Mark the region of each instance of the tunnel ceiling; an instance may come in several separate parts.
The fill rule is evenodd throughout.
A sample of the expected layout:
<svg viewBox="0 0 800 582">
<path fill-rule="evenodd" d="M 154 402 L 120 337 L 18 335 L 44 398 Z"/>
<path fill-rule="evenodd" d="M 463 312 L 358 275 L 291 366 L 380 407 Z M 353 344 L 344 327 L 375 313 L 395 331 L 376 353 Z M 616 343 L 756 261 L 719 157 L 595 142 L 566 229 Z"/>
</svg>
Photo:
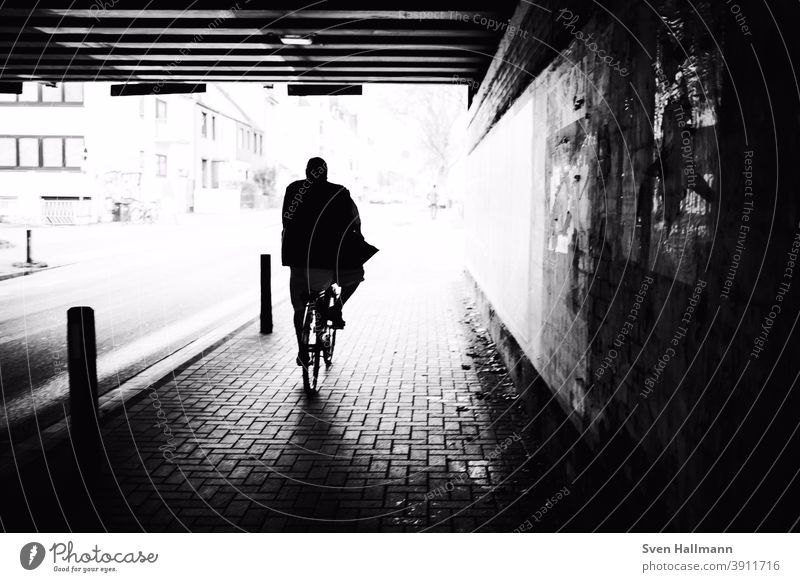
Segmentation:
<svg viewBox="0 0 800 582">
<path fill-rule="evenodd" d="M 244 0 L 167 2 L 127 2 L 123 0 L 44 1 L 38 3 L 18 1 L 0 3 L 0 80 L 175 82 L 212 82 L 235 81 L 325 83 L 406 82 L 453 82 L 454 77 L 480 80 L 493 57 L 503 33 L 502 25 L 510 18 L 516 3 L 505 0 L 490 2 L 376 2 L 304 1 L 268 3 Z"/>
</svg>

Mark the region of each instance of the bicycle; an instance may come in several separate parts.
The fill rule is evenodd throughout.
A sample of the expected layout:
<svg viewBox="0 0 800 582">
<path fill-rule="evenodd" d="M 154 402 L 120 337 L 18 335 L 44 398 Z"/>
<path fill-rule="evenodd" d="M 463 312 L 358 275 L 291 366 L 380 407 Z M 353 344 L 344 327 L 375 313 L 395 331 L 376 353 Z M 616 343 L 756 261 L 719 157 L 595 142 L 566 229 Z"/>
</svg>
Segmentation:
<svg viewBox="0 0 800 582">
<path fill-rule="evenodd" d="M 339 296 L 340 291 L 335 284 L 331 284 L 328 288 L 309 300 L 306 304 L 301 335 L 301 353 L 308 353 L 308 361 L 302 365 L 304 390 L 309 393 L 319 393 L 318 378 L 321 360 L 325 362 L 326 368 L 332 366 L 336 335 L 336 330 L 328 318 L 329 310 Z"/>
</svg>

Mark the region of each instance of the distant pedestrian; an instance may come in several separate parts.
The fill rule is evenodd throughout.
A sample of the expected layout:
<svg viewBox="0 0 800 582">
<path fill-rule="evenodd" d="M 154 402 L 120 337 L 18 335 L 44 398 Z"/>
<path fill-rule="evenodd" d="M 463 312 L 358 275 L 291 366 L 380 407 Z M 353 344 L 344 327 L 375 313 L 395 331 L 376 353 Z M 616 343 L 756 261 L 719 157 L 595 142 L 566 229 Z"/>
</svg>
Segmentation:
<svg viewBox="0 0 800 582">
<path fill-rule="evenodd" d="M 428 193 L 427 197 L 429 202 L 429 206 L 432 219 L 435 219 L 438 211 L 439 199 L 439 194 L 437 190 L 437 186 L 433 184 L 433 189 Z"/>
</svg>

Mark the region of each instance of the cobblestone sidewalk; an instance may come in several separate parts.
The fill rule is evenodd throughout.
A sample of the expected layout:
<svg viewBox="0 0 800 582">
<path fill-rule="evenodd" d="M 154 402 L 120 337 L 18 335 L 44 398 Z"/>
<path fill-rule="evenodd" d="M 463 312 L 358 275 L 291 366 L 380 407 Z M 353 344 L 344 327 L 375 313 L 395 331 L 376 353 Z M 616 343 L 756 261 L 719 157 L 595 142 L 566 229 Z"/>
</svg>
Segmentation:
<svg viewBox="0 0 800 582">
<path fill-rule="evenodd" d="M 466 322 L 465 286 L 454 235 L 439 223 L 409 225 L 400 220 L 373 241 L 383 250 L 368 264 L 367 280 L 345 309 L 347 327 L 338 338 L 335 364 L 323 375 L 321 394 L 311 399 L 303 392 L 299 370 L 294 363 L 295 347 L 287 301 L 275 307 L 275 334 L 261 337 L 255 324 L 110 418 L 103 430 L 116 488 L 126 502 L 95 500 L 108 530 L 185 531 L 510 531 L 526 520 L 539 503 L 563 485 L 555 480 L 537 482 L 541 494 L 531 495 L 536 466 L 529 458 L 530 441 L 523 430 L 527 421 L 507 382 L 491 385 L 479 378 L 473 345 L 477 342 Z M 405 240 L 403 232 L 413 233 L 414 241 Z"/>
</svg>

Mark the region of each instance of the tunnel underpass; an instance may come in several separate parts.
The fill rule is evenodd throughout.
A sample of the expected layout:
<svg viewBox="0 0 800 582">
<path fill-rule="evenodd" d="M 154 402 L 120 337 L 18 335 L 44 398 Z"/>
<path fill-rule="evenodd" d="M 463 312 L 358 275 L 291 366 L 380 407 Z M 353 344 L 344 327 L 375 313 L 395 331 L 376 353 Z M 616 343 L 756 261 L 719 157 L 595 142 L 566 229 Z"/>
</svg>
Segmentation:
<svg viewBox="0 0 800 582">
<path fill-rule="evenodd" d="M 255 323 L 243 326 L 103 409 L 100 467 L 87 483 L 77 477 L 66 432 L 37 426 L 38 439 L 10 440 L 2 462 L 10 494 L 0 509 L 3 529 L 14 531 L 547 531 L 786 532 L 798 529 L 797 258 L 800 247 L 797 158 L 800 90 L 792 60 L 799 53 L 788 23 L 796 21 L 796 7 L 669 0 L 658 2 L 400 2 L 367 9 L 362 3 L 330 0 L 310 6 L 285 1 L 266 10 L 202 0 L 187 9 L 166 1 L 145 5 L 41 2 L 34 8 L 12 1 L 0 6 L 1 91 L 19 95 L 24 83 L 111 82 L 123 96 L 202 92 L 211 83 L 287 84 L 305 99 L 325 99 L 376 84 L 463 86 L 467 122 L 448 175 L 458 175 L 459 211 L 439 216 L 369 207 L 361 219 L 381 251 L 370 263 L 324 389 L 311 401 L 299 390 L 289 304 L 275 303 L 275 333 L 261 336 Z"/>
</svg>

